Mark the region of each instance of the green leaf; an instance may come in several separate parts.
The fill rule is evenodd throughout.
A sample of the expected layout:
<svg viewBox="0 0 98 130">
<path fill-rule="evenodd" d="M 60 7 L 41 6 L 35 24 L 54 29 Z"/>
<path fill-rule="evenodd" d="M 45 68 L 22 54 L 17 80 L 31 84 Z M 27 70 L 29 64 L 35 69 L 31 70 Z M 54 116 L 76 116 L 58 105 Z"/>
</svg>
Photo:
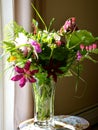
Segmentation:
<svg viewBox="0 0 98 130">
<path fill-rule="evenodd" d="M 22 32 L 26 34 L 27 33 L 22 26 L 20 26 L 15 22 L 11 22 L 5 26 L 4 31 L 4 40 L 7 41 L 13 41 L 20 31 L 21 32 Z"/>
<path fill-rule="evenodd" d="M 32 21 L 35 27 L 38 27 L 38 23 L 34 18 Z"/>
<path fill-rule="evenodd" d="M 68 77 L 73 76 L 70 70 L 66 70 L 65 72 L 65 68 L 67 67 L 60 67 L 60 71 L 61 69 L 64 73 L 64 75 L 62 75 Z"/>
<path fill-rule="evenodd" d="M 10 52 L 14 50 L 15 50 L 15 44 L 14 46 L 13 42 L 9 42 L 3 41 L 4 46 L 3 46 L 5 49 L 5 51 Z"/>
<path fill-rule="evenodd" d="M 64 47 L 57 47 L 59 48 L 55 48 L 53 51 L 53 58 L 60 61 L 64 60 L 67 56 L 66 57 L 68 50 Z"/>
<path fill-rule="evenodd" d="M 4 31 L 4 40 L 9 41 L 13 39 L 14 37 L 14 32 L 13 25 L 14 24 L 10 23 L 9 24 L 5 26 Z"/>
<path fill-rule="evenodd" d="M 48 44 L 43 44 L 42 51 L 42 53 L 39 53 L 39 58 L 42 58 L 40 59 L 44 60 L 47 59 L 45 60 L 50 59 L 51 51 L 51 49 L 46 45 Z"/>
<path fill-rule="evenodd" d="M 4 42 L 2 43 L 9 47 L 15 47 L 15 44 L 11 42 L 2 41 Z"/>
<path fill-rule="evenodd" d="M 39 82 L 39 85 L 41 85 L 45 83 L 45 84 L 49 82 L 50 80 L 51 79 L 47 78 L 47 73 L 44 72 L 42 75 L 42 72 L 34 74 L 36 75 L 37 79 L 41 79 L 37 82 Z"/>
<path fill-rule="evenodd" d="M 98 48 L 93 50 L 90 52 L 93 53 L 98 54 Z"/>
<path fill-rule="evenodd" d="M 74 32 L 73 31 L 70 35 L 70 36 L 67 37 L 68 40 L 67 47 L 72 48 L 73 48 L 80 45 L 82 43 L 85 45 L 89 45 L 97 40 L 95 39 L 97 38 L 93 37 L 92 33 L 85 30 L 79 30 Z"/>
<path fill-rule="evenodd" d="M 49 32 L 50 30 L 50 29 L 55 19 L 53 17 L 52 20 L 50 22 L 48 29 Z"/>
</svg>

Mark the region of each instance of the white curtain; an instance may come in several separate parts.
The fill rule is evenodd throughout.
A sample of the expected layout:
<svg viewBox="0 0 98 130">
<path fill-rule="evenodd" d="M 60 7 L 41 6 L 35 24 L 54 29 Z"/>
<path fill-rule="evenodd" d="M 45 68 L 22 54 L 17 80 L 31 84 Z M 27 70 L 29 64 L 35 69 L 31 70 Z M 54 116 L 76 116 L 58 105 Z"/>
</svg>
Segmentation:
<svg viewBox="0 0 98 130">
<path fill-rule="evenodd" d="M 0 130 L 13 130 L 14 128 L 14 100 L 14 83 L 12 83 L 9 79 L 9 77 L 10 79 L 9 74 L 11 72 L 7 71 L 4 73 L 4 68 L 6 67 L 5 64 L 6 63 L 5 58 L 7 57 L 5 57 L 1 60 L 0 58 Z M 13 21 L 13 0 L 0 0 L 0 39 L 1 41 L 4 37 L 3 28 L 4 30 L 5 25 L 9 23 L 12 19 Z M 2 53 L 2 49 L 1 47 L 2 45 L 0 41 L 0 54 Z"/>
<path fill-rule="evenodd" d="M 20 88 L 17 82 L 15 85 L 15 106 L 14 104 L 15 108 L 14 110 L 15 112 L 15 118 L 14 116 L 15 124 L 15 130 L 16 130 L 19 125 L 19 123 L 25 120 L 29 119 L 33 117 L 33 100 L 32 87 L 29 83 L 24 86 L 26 87 Z M 25 28 L 25 30 L 30 32 L 32 27 L 31 28 L 32 14 L 31 0 L 15 0 L 14 4 L 15 14 L 15 20 L 17 23 Z"/>
</svg>

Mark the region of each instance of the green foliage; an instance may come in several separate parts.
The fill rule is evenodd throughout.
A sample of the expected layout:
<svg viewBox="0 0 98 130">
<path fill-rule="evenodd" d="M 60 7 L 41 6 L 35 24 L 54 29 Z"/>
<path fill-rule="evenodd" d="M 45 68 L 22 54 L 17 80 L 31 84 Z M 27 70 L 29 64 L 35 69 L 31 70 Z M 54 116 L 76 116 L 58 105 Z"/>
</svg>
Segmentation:
<svg viewBox="0 0 98 130">
<path fill-rule="evenodd" d="M 26 33 L 26 32 L 23 27 L 18 25 L 17 23 L 13 21 L 14 22 L 11 22 L 7 25 L 5 26 L 4 31 L 4 41 L 13 41 L 15 37 L 17 37 L 19 32 L 21 32 Z"/>
<path fill-rule="evenodd" d="M 92 33 L 87 31 L 88 30 L 77 30 L 79 31 L 75 31 L 70 34 L 69 35 L 69 36 L 67 40 L 68 40 L 67 45 L 68 48 L 73 48 L 78 47 L 79 49 L 79 45 L 83 43 L 85 45 L 90 45 L 90 44 L 95 42 L 97 40 L 95 39 L 97 38 L 93 37 Z"/>
<path fill-rule="evenodd" d="M 32 22 L 37 29 L 38 27 L 38 22 L 34 19 L 33 18 Z"/>
<path fill-rule="evenodd" d="M 30 72 L 26 71 L 25 72 L 25 68 L 23 68 L 28 61 L 30 62 L 30 67 L 31 73 L 34 69 L 39 71 L 34 75 L 34 78 L 36 78 L 40 79 L 39 83 L 42 85 L 44 83 L 48 84 L 52 78 L 56 83 L 58 77 L 67 76 L 72 76 L 73 72 L 77 74 L 75 76 L 81 79 L 80 76 L 82 62 L 84 59 L 88 59 L 93 62 L 96 63 L 97 61 L 92 58 L 92 54 L 98 54 L 97 41 L 98 43 L 98 37 L 94 37 L 91 32 L 90 32 L 86 30 L 78 30 L 77 26 L 75 22 L 75 18 L 71 18 L 67 20 L 63 26 L 57 31 L 53 28 L 54 29 L 51 28 L 54 21 L 54 18 L 51 20 L 49 25 L 47 28 L 46 24 L 37 10 L 32 3 L 32 6 L 39 18 L 43 24 L 45 29 L 40 29 L 38 25 L 38 23 L 34 18 L 32 21 L 33 32 L 30 33 L 26 31 L 23 27 L 14 22 L 9 23 L 5 28 L 4 35 L 5 33 L 5 38 L 3 42 L 3 47 L 5 52 L 5 56 L 7 53 L 8 57 L 7 61 L 14 65 L 13 66 L 13 67 L 17 67 L 15 66 L 22 67 L 24 70 L 24 77 L 30 81 L 31 77 Z"/>
<path fill-rule="evenodd" d="M 53 58 L 59 61 L 62 61 L 67 58 L 68 53 L 68 49 L 65 47 L 56 47 L 58 48 L 54 48 L 53 52 L 52 56 L 53 54 Z"/>
<path fill-rule="evenodd" d="M 42 49 L 42 53 L 39 54 L 39 58 L 41 58 L 41 60 L 49 60 L 50 58 L 51 52 L 51 48 L 46 45 L 48 44 L 43 44 Z"/>
</svg>

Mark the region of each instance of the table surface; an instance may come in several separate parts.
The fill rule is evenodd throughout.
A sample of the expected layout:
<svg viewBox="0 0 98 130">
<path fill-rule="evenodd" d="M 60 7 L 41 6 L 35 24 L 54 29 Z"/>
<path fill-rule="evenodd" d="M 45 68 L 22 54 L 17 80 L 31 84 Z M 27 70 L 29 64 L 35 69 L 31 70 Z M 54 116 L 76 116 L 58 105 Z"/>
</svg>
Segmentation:
<svg viewBox="0 0 98 130">
<path fill-rule="evenodd" d="M 56 125 L 55 130 L 83 130 L 89 127 L 89 122 L 85 119 L 81 117 L 68 115 L 57 115 L 59 116 L 54 116 L 55 122 Z M 19 129 L 20 130 L 36 130 L 35 126 L 34 125 L 34 119 L 33 118 L 28 120 L 27 120 L 21 123 L 20 122 Z M 41 130 L 43 129 L 39 129 L 40 130 Z M 37 130 L 38 130 L 38 129 L 37 127 Z"/>
</svg>

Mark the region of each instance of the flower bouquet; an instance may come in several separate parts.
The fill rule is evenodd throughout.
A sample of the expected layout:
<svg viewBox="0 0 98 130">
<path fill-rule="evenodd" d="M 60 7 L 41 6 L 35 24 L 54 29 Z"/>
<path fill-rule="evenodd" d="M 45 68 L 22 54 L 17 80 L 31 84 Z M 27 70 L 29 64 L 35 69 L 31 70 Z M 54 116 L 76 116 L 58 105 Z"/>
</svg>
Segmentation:
<svg viewBox="0 0 98 130">
<path fill-rule="evenodd" d="M 36 111 L 34 116 L 35 122 L 35 124 L 43 126 L 49 125 L 47 121 L 52 122 L 54 110 L 53 104 L 54 102 L 54 89 L 55 91 L 54 83 L 57 82 L 58 77 L 67 76 L 72 76 L 75 74 L 79 79 L 80 77 L 80 73 L 82 62 L 84 59 L 88 59 L 94 62 L 96 62 L 91 56 L 91 54 L 98 54 L 98 50 L 97 45 L 98 37 L 94 37 L 91 32 L 90 32 L 86 30 L 80 30 L 77 26 L 75 17 L 70 18 L 66 20 L 64 24 L 59 30 L 51 29 L 52 24 L 54 20 L 53 18 L 51 21 L 49 26 L 48 28 L 38 12 L 32 4 L 32 5 L 39 17 L 45 28 L 44 29 L 40 29 L 38 23 L 34 18 L 32 21 L 32 27 L 33 31 L 31 33 L 26 31 L 23 27 L 14 22 L 10 23 L 6 26 L 5 32 L 6 36 L 3 42 L 4 54 L 9 57 L 7 57 L 7 60 L 14 69 L 15 73 L 15 75 L 10 79 L 14 81 L 19 81 L 19 85 L 20 87 L 24 87 L 27 82 L 29 82 L 33 84 L 34 95 L 35 101 L 35 111 Z"/>
</svg>

